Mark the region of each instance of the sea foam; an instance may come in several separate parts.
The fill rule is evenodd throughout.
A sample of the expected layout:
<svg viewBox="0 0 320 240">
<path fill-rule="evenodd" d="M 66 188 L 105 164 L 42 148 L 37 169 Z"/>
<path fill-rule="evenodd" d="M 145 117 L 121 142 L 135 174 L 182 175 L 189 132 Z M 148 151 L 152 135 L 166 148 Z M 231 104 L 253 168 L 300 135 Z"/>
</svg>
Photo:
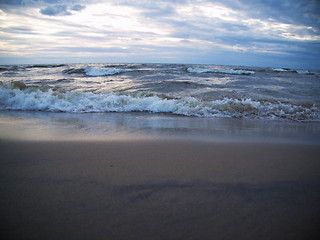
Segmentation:
<svg viewBox="0 0 320 240">
<path fill-rule="evenodd" d="M 187 68 L 187 71 L 191 73 L 217 73 L 224 74 L 241 75 L 248 75 L 253 74 L 256 72 L 247 70 L 233 69 L 220 69 L 202 68 Z"/>
<path fill-rule="evenodd" d="M 84 70 L 87 76 L 91 76 L 95 77 L 100 76 L 104 76 L 120 74 L 121 73 L 130 71 L 130 69 L 111 68 L 104 68 L 90 67 L 86 67 Z"/>
<path fill-rule="evenodd" d="M 2 85 L 0 87 L 0 109 L 13 110 L 30 110 L 56 112 L 71 112 L 76 113 L 99 112 L 133 112 L 137 111 L 159 113 L 168 113 L 188 116 L 207 117 L 223 117 L 248 118 L 279 119 L 311 121 L 318 121 L 320 120 L 318 107 L 314 105 L 310 106 L 306 106 L 280 103 L 262 102 L 249 99 L 240 99 L 224 98 L 219 100 L 205 101 L 190 97 L 175 99 L 169 99 L 155 95 L 151 96 L 125 95 L 111 92 L 107 93 L 101 93 L 85 92 L 77 90 L 62 92 L 50 88 L 45 90 L 37 88 L 29 87 L 24 89 L 14 88 L 10 85 Z"/>
</svg>

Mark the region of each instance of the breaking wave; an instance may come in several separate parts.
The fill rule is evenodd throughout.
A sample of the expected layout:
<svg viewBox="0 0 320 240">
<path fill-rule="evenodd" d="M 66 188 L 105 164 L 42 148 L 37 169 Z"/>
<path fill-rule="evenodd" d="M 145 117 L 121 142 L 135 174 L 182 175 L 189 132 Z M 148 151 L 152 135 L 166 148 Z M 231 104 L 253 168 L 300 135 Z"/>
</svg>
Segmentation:
<svg viewBox="0 0 320 240">
<path fill-rule="evenodd" d="M 277 103 L 258 101 L 247 99 L 237 99 L 225 98 L 220 100 L 208 101 L 202 101 L 192 97 L 177 99 L 169 99 L 154 95 L 123 95 L 111 92 L 97 94 L 97 93 L 78 91 L 76 90 L 63 92 L 50 88 L 46 89 L 13 84 L 10 85 L 0 84 L 0 109 L 5 110 L 27 110 L 57 112 L 71 112 L 76 113 L 99 112 L 134 112 L 136 111 L 158 113 L 168 113 L 188 116 L 205 117 L 224 117 L 245 118 L 268 119 L 282 119 L 300 121 L 319 121 L 319 107 L 314 105 L 300 105 L 285 103 Z"/>
<path fill-rule="evenodd" d="M 273 68 L 272 71 L 277 72 L 287 72 L 296 73 L 302 75 L 315 75 L 317 74 L 308 70 L 296 70 L 284 68 Z"/>
<path fill-rule="evenodd" d="M 248 70 L 234 69 L 220 69 L 202 68 L 187 68 L 187 71 L 191 73 L 217 73 L 224 74 L 241 75 L 250 75 L 255 73 L 255 71 Z"/>
<path fill-rule="evenodd" d="M 84 70 L 87 76 L 103 76 L 114 75 L 129 71 L 132 71 L 128 69 L 112 68 L 104 68 L 90 67 L 86 67 Z"/>
<path fill-rule="evenodd" d="M 311 72 L 307 70 L 297 70 L 295 71 L 299 74 L 306 75 L 316 75 L 316 73 Z"/>
<path fill-rule="evenodd" d="M 63 73 L 68 74 L 83 74 L 90 77 L 94 77 L 105 76 L 114 75 L 130 71 L 133 71 L 130 69 L 112 68 L 100 67 L 102 68 L 96 67 L 86 67 L 84 68 L 72 68 L 64 70 Z"/>
<path fill-rule="evenodd" d="M 295 71 L 290 69 L 284 68 L 273 68 L 272 71 L 277 72 L 291 72 L 289 71 L 293 72 Z"/>
</svg>

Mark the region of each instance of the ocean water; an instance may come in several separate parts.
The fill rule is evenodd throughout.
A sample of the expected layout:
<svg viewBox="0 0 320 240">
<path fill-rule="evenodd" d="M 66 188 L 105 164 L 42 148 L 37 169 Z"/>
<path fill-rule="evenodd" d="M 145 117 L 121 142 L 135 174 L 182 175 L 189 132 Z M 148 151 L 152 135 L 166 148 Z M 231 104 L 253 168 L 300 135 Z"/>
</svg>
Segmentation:
<svg viewBox="0 0 320 240">
<path fill-rule="evenodd" d="M 320 122 L 320 71 L 303 70 L 295 69 L 247 67 L 208 65 L 164 64 L 59 64 L 55 65 L 0 65 L 0 110 L 33 111 L 77 113 L 139 112 L 161 113 L 208 118 L 238 118 L 314 122 Z"/>
</svg>

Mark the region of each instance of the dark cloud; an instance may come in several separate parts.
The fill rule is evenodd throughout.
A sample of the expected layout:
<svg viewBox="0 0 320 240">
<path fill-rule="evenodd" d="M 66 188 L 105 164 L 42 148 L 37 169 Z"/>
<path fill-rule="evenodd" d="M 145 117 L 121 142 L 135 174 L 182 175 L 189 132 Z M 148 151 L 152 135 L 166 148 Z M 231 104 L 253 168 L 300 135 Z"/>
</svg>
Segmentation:
<svg viewBox="0 0 320 240">
<path fill-rule="evenodd" d="M 72 15 L 72 12 L 70 11 L 80 11 L 86 8 L 85 6 L 78 4 L 77 4 L 70 6 L 68 4 L 76 1 L 68 1 L 50 0 L 45 0 L 45 2 L 50 3 L 60 3 L 64 2 L 67 4 L 60 4 L 50 5 L 46 7 L 41 9 L 40 12 L 41 14 L 51 16 L 65 16 Z"/>
<path fill-rule="evenodd" d="M 233 9 L 238 10 L 245 12 L 247 16 L 259 19 L 273 19 L 280 22 L 291 24 L 295 24 L 311 26 L 318 27 L 320 26 L 320 0 L 267 0 L 222 0 L 221 3 Z"/>
<path fill-rule="evenodd" d="M 0 0 L 0 9 L 11 12 L 13 7 L 19 9 L 27 7 L 40 8 L 40 12 L 45 15 L 52 16 L 63 16 L 70 15 L 73 13 L 70 11 L 80 11 L 87 7 L 84 6 L 77 3 L 81 2 L 85 2 L 84 0 Z M 86 2 L 91 2 L 89 0 Z"/>
<path fill-rule="evenodd" d="M 0 4 L 6 5 L 17 6 L 35 6 L 44 3 L 55 4 L 59 4 L 67 1 L 57 0 L 0 0 Z"/>
<path fill-rule="evenodd" d="M 25 1 L 23 0 L 0 0 L 0 4 L 13 5 L 23 5 Z"/>
<path fill-rule="evenodd" d="M 160 0 L 155 2 L 146 0 L 128 1 L 124 1 L 118 0 L 119 4 L 134 6 L 143 10 L 145 16 L 153 18 L 174 16 L 176 7 L 182 6 L 187 3 L 195 6 L 205 3 L 223 6 L 230 8 L 236 11 L 240 11 L 249 17 L 264 20 L 273 20 L 279 22 L 290 24 L 301 25 L 316 27 L 320 28 L 320 1 L 318 0 L 264 0 L 204 0 L 200 1 L 182 0 L 172 1 L 174 0 Z"/>
<path fill-rule="evenodd" d="M 55 6 L 51 6 L 41 9 L 40 12 L 41 13 L 44 15 L 53 16 L 64 16 L 71 15 L 71 13 L 67 10 L 67 6 L 65 5 L 53 5 Z"/>
<path fill-rule="evenodd" d="M 86 8 L 85 6 L 78 4 L 77 4 L 73 6 L 72 5 L 71 10 L 76 11 L 80 11 Z"/>
</svg>

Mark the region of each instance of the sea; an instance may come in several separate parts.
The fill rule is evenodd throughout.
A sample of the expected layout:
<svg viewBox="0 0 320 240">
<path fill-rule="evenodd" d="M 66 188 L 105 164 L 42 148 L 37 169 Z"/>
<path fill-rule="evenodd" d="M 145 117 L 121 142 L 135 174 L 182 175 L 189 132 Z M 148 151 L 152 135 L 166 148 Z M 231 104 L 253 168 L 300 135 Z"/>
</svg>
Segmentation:
<svg viewBox="0 0 320 240">
<path fill-rule="evenodd" d="M 77 113 L 145 112 L 152 113 L 163 113 L 190 117 L 209 118 L 237 118 L 308 122 L 320 122 L 320 71 L 297 69 L 210 65 L 176 64 L 103 64 L 74 64 L 0 65 L 0 111 L 29 111 Z"/>
</svg>

